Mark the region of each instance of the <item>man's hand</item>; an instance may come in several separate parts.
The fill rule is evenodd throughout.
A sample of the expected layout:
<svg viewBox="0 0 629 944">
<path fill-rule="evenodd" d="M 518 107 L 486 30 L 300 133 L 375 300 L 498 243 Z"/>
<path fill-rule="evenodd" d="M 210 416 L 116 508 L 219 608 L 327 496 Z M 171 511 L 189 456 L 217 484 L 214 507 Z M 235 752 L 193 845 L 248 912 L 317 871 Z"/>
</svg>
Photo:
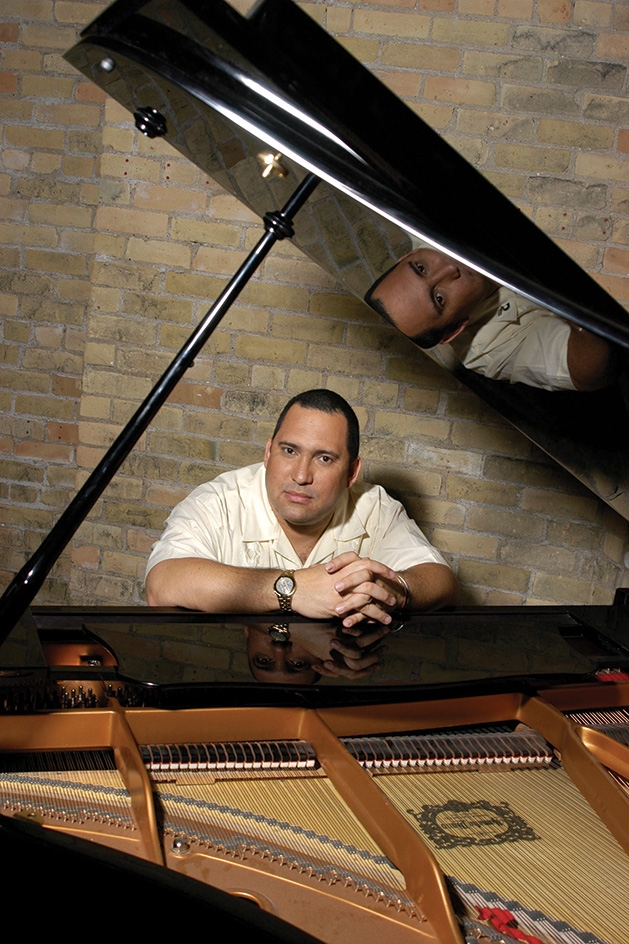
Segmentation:
<svg viewBox="0 0 629 944">
<path fill-rule="evenodd" d="M 350 646 L 337 639 L 333 639 L 330 648 L 339 654 L 343 658 L 338 660 L 331 658 L 321 662 L 312 663 L 312 669 L 324 677 L 331 678 L 343 677 L 352 680 L 361 679 L 379 670 L 387 650 L 387 646 L 381 646 L 365 654 L 355 646 Z"/>
<path fill-rule="evenodd" d="M 336 614 L 343 619 L 344 628 L 349 629 L 366 619 L 379 621 L 386 624 L 391 622 L 390 611 L 403 607 L 406 602 L 406 590 L 402 583 L 397 579 L 396 572 L 382 563 L 366 558 L 359 558 L 356 554 L 349 552 L 326 564 L 326 570 L 337 578 L 333 588 L 342 596 L 342 601 L 336 608 Z"/>
<path fill-rule="evenodd" d="M 296 589 L 292 599 L 292 608 L 302 616 L 320 619 L 344 618 L 344 626 L 350 627 L 363 620 L 369 619 L 388 624 L 391 620 L 389 611 L 402 604 L 404 597 L 404 590 L 391 569 L 378 562 L 360 558 L 351 551 L 324 565 L 317 565 L 295 572 Z M 398 588 L 398 593 L 393 592 L 396 584 Z"/>
</svg>

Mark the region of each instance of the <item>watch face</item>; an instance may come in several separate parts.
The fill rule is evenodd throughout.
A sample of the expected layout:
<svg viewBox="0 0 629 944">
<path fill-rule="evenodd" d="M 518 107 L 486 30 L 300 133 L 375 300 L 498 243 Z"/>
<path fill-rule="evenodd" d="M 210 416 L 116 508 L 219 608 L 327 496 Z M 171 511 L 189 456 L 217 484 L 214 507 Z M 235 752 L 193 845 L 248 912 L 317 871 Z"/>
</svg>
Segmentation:
<svg viewBox="0 0 629 944">
<path fill-rule="evenodd" d="M 290 576 L 286 575 L 282 575 L 275 581 L 275 590 L 280 594 L 284 596 L 289 596 L 295 591 L 295 580 Z"/>
</svg>

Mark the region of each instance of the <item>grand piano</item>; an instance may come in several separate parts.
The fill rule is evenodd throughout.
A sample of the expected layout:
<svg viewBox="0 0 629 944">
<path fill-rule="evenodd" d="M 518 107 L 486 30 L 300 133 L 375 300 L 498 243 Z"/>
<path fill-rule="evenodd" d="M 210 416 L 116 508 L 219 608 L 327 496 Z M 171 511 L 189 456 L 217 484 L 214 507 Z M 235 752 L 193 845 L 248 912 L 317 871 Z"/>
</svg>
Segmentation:
<svg viewBox="0 0 629 944">
<path fill-rule="evenodd" d="M 495 608 L 409 616 L 390 639 L 381 671 L 352 684 L 262 685 L 252 680 L 248 662 L 253 639 L 270 639 L 278 616 L 233 618 L 141 608 L 56 608 L 30 605 L 54 561 L 208 337 L 265 251 L 279 238 L 290 238 L 358 296 L 418 237 L 624 349 L 629 339 L 625 312 L 288 0 L 263 0 L 246 20 L 222 3 L 118 1 L 89 27 L 67 59 L 131 111 L 142 133 L 164 137 L 266 219 L 263 244 L 188 342 L 2 600 L 0 760 L 3 810 L 0 839 L 13 867 L 7 891 L 18 890 L 25 869 L 42 889 L 41 926 L 71 887 L 73 915 L 89 920 L 102 897 L 141 909 L 160 904 L 159 925 L 175 931 L 190 920 L 283 940 L 345 941 L 350 935 L 442 944 L 476 940 L 626 944 L 629 874 L 629 610 L 625 607 Z M 605 442 L 566 444 L 569 437 L 538 421 L 546 414 L 534 393 L 528 412 L 504 389 L 455 367 L 455 372 L 558 458 L 622 514 L 627 466 L 622 448 L 605 451 Z M 453 187 L 451 207 L 434 206 L 434 187 L 421 184 L 412 154 L 399 147 L 395 129 L 411 120 L 417 144 Z M 518 241 L 540 247 L 529 267 L 483 224 L 487 203 L 521 233 Z M 291 617 L 281 627 L 309 653 L 341 630 Z M 334 93 L 341 86 L 361 90 L 350 103 Z M 323 54 L 332 65 L 324 77 L 315 74 Z M 368 116 L 355 103 L 369 101 Z"/>
</svg>

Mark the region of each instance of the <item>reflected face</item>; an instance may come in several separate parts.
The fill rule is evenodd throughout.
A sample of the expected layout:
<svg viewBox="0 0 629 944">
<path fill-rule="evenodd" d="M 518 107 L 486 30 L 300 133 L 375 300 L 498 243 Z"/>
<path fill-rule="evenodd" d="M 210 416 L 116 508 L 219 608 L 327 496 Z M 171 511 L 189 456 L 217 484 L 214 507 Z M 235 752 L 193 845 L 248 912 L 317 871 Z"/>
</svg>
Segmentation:
<svg viewBox="0 0 629 944">
<path fill-rule="evenodd" d="M 438 343 L 451 340 L 464 329 L 477 306 L 496 290 L 496 283 L 438 250 L 420 247 L 405 255 L 377 286 L 370 297 L 379 311 L 404 334 L 422 347 L 431 347 Z"/>
<path fill-rule="evenodd" d="M 268 635 L 268 628 L 264 624 L 260 626 L 251 625 L 245 628 L 249 666 L 254 677 L 258 682 L 281 684 L 312 684 L 319 679 L 319 675 L 311 667 L 313 656 L 296 643 L 277 643 Z"/>
<path fill-rule="evenodd" d="M 288 411 L 274 439 L 268 441 L 265 452 L 266 484 L 268 498 L 280 523 L 313 532 L 323 531 L 330 519 L 337 504 L 345 492 L 355 481 L 360 469 L 360 460 L 351 463 L 347 445 L 347 421 L 342 413 L 330 414 L 295 404 Z"/>
</svg>

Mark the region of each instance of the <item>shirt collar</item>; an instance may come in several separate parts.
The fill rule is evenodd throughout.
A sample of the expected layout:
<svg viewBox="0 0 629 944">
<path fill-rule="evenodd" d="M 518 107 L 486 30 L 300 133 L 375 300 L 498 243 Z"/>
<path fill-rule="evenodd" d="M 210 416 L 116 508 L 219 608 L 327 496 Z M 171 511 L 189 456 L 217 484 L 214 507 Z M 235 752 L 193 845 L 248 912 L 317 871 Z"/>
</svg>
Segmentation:
<svg viewBox="0 0 629 944">
<path fill-rule="evenodd" d="M 295 557 L 295 553 L 277 519 L 268 499 L 265 480 L 266 470 L 261 462 L 258 467 L 253 467 L 253 477 L 249 485 L 243 533 L 243 542 L 275 542 L 277 551 L 286 557 Z M 310 565 L 325 559 L 329 559 L 343 552 L 343 544 L 350 543 L 365 535 L 366 528 L 358 507 L 357 499 L 365 487 L 360 485 L 347 489 L 335 509 L 332 520 L 317 543 L 307 562 Z"/>
</svg>

